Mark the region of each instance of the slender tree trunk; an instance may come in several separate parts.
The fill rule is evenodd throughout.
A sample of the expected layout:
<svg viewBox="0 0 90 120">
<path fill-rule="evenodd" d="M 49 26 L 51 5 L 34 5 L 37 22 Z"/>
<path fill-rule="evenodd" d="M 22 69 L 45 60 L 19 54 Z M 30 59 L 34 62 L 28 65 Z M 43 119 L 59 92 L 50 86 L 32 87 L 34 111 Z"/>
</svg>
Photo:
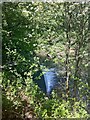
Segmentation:
<svg viewBox="0 0 90 120">
<path fill-rule="evenodd" d="M 69 80 L 70 76 L 69 63 L 69 59 L 70 47 L 70 42 L 69 37 L 67 32 L 67 39 L 68 41 L 66 47 L 66 99 L 68 99 L 69 93 Z"/>
<path fill-rule="evenodd" d="M 76 102 L 77 100 L 78 86 L 78 82 L 79 78 L 81 78 L 80 72 L 81 73 L 80 69 L 81 65 L 80 64 L 82 60 L 83 59 L 79 56 L 83 53 L 79 53 L 81 52 L 81 48 L 83 48 L 84 40 L 84 26 L 85 28 L 84 24 L 85 26 L 83 15 L 80 19 L 80 28 L 77 35 L 76 47 L 75 52 L 75 64 L 76 62 L 75 69 L 74 79 L 75 77 L 74 82 L 74 97 Z M 82 15 L 83 8 L 81 3 L 80 8 L 80 12 Z"/>
<path fill-rule="evenodd" d="M 76 102 L 77 98 L 77 94 L 78 86 L 77 88 L 78 83 L 76 82 L 78 82 L 79 74 L 79 64 L 80 60 L 79 55 L 79 48 L 80 50 L 79 45 L 77 49 L 76 47 L 75 54 L 75 61 L 76 63 L 75 68 L 74 81 L 74 97 Z"/>
<path fill-rule="evenodd" d="M 71 16 L 69 14 L 69 2 L 68 4 L 66 3 L 64 4 L 65 10 L 65 18 L 66 18 L 65 22 L 66 32 L 65 30 L 66 34 L 66 42 L 67 40 L 66 45 L 66 52 L 65 50 L 66 56 L 65 64 L 65 68 L 66 74 L 65 72 L 66 80 L 66 101 L 68 99 L 69 93 L 69 85 L 70 71 L 70 65 L 68 64 L 70 64 L 69 60 L 70 56 L 69 57 L 70 53 L 70 47 L 71 43 L 70 38 L 70 24 L 71 20 L 70 22 L 71 17 L 70 19 Z"/>
</svg>

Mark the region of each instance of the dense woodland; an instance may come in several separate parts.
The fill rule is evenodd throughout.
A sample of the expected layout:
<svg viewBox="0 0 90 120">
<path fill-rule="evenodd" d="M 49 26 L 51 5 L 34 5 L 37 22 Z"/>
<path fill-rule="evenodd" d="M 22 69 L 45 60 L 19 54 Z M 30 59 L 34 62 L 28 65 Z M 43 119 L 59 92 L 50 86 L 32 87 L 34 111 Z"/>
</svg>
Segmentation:
<svg viewBox="0 0 90 120">
<path fill-rule="evenodd" d="M 24 3 L 22 2 L 15 3 L 7 2 L 2 4 L 2 54 L 3 59 L 2 62 L 2 120 L 31 120 L 35 119 L 39 120 L 53 118 L 86 118 L 90 117 L 90 3 L 75 3 L 71 2 L 55 3 L 33 2 L 35 3 L 29 2 Z M 47 96 L 38 86 L 33 80 L 33 75 L 39 70 L 41 66 L 48 69 L 53 67 L 56 68 L 59 84 L 59 85 L 52 90 L 50 97 Z"/>
</svg>

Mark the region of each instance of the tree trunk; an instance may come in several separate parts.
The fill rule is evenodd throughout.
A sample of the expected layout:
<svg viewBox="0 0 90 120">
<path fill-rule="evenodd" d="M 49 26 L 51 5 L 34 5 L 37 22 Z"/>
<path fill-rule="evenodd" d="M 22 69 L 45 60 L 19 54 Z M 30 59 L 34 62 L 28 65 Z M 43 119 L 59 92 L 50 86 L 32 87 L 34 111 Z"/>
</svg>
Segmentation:
<svg viewBox="0 0 90 120">
<path fill-rule="evenodd" d="M 70 48 L 71 44 L 70 35 L 69 36 L 70 32 L 70 24 L 71 20 L 70 22 L 71 17 L 69 13 L 69 6 L 70 6 L 68 2 L 68 4 L 66 3 L 64 4 L 65 10 L 65 19 L 66 17 L 65 21 L 65 25 L 66 31 L 65 29 L 66 38 L 66 42 L 67 40 L 66 45 L 66 52 L 65 50 L 66 57 L 65 64 L 65 68 L 66 74 L 65 72 L 66 80 L 66 101 L 67 101 L 69 94 L 69 85 L 70 71 L 70 65 L 68 64 L 70 64 L 69 60 L 70 56 L 69 58 L 70 52 Z"/>
</svg>

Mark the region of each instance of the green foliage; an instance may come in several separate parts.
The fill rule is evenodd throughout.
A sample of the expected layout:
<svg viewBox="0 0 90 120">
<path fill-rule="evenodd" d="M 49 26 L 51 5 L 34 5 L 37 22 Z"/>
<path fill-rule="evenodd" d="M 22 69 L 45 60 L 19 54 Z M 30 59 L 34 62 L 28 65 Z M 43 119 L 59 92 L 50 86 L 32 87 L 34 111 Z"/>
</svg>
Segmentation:
<svg viewBox="0 0 90 120">
<path fill-rule="evenodd" d="M 2 54 L 3 58 L 2 65 L 3 70 L 2 74 L 3 80 L 2 79 L 3 101 L 3 115 L 7 120 L 16 119 L 22 119 L 27 118 L 31 119 L 35 118 L 39 119 L 45 118 L 49 119 L 50 118 L 85 118 L 89 117 L 89 112 L 87 109 L 87 101 L 89 101 L 90 93 L 89 89 L 90 85 L 89 77 L 88 73 L 89 63 L 89 46 L 88 48 L 90 31 L 88 28 L 89 24 L 89 9 L 90 5 L 85 3 L 84 4 L 76 3 L 70 3 L 66 2 L 62 3 L 45 3 L 39 2 L 31 3 L 33 2 L 25 3 L 14 3 L 8 2 L 10 3 L 4 2 L 2 9 L 2 35 L 3 39 L 2 48 L 3 49 Z M 56 67 L 58 72 L 58 77 L 65 77 L 67 81 L 62 88 L 56 88 L 56 91 L 53 91 L 51 98 L 48 98 L 45 94 L 41 92 L 37 85 L 32 81 L 32 76 L 39 68 L 41 64 L 46 68 Z M 87 97 L 86 101 L 83 100 L 83 97 Z M 73 90 L 73 92 L 68 91 L 66 90 Z M 76 93 L 78 90 L 79 96 Z M 48 54 L 51 57 L 47 57 Z"/>
</svg>

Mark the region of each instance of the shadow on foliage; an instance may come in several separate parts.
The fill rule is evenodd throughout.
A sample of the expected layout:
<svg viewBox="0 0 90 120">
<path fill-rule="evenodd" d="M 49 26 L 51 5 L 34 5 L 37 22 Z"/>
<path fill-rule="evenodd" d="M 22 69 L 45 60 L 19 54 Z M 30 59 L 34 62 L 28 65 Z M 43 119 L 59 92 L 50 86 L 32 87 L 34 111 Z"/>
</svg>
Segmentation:
<svg viewBox="0 0 90 120">
<path fill-rule="evenodd" d="M 8 97 L 4 94 L 3 96 L 2 94 L 2 120 L 23 120 L 23 119 L 20 114 L 20 113 L 17 109 L 16 110 L 14 105 L 13 102 L 6 98 Z"/>
</svg>

